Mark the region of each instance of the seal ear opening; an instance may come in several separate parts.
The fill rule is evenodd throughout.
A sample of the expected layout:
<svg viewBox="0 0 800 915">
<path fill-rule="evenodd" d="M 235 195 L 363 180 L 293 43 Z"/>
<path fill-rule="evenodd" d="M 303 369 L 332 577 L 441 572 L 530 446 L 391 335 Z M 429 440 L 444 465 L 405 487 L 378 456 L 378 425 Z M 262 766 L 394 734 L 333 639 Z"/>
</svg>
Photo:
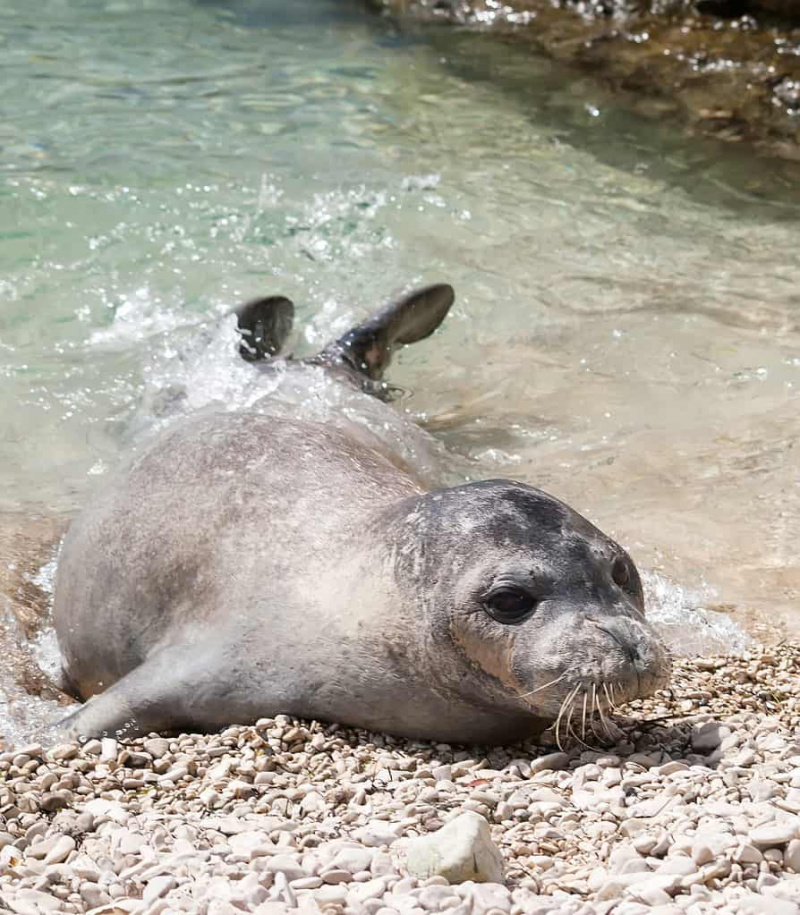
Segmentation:
<svg viewBox="0 0 800 915">
<path fill-rule="evenodd" d="M 334 345 L 351 365 L 372 379 L 380 379 L 390 362 L 393 350 L 401 346 L 417 342 L 430 336 L 441 324 L 455 300 L 454 288 L 447 284 L 435 284 L 415 291 L 384 308 L 377 314 L 343 336 Z"/>
<path fill-rule="evenodd" d="M 246 361 L 259 361 L 278 355 L 292 330 L 294 315 L 294 304 L 288 299 L 281 296 L 269 296 L 246 303 L 235 310 L 238 328 L 241 338 L 239 349 L 240 354 Z"/>
</svg>

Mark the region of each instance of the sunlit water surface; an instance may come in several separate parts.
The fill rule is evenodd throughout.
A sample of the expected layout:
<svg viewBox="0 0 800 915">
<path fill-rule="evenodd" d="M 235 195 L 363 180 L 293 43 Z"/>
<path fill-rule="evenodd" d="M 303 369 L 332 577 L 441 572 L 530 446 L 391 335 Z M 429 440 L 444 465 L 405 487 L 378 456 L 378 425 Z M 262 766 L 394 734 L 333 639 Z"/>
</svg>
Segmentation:
<svg viewBox="0 0 800 915">
<path fill-rule="evenodd" d="M 651 609 L 678 651 L 741 649 L 746 641 L 736 619 L 783 631 L 800 605 L 800 282 L 797 187 L 738 149 L 690 142 L 628 115 L 585 82 L 477 36 L 439 31 L 405 36 L 345 3 L 306 0 L 249 2 L 9 0 L 0 23 L 0 216 L 0 520 L 28 514 L 67 516 L 83 503 L 92 485 L 155 426 L 214 402 L 234 406 L 247 398 L 253 370 L 237 358 L 230 321 L 221 319 L 234 303 L 258 293 L 282 292 L 299 308 L 294 350 L 307 354 L 339 334 L 391 294 L 439 278 L 455 285 L 458 305 L 437 337 L 404 353 L 391 376 L 408 393 L 399 405 L 445 443 L 451 455 L 448 480 L 510 475 L 560 495 L 627 546 L 646 573 Z M 0 675 L 0 731 L 18 737 L 52 710 L 26 698 Z M 13 588 L 5 588 L 0 633 L 14 634 Z M 51 632 L 36 647 L 44 665 L 58 663 Z M 19 573 L 13 554 L 0 562 Z"/>
</svg>

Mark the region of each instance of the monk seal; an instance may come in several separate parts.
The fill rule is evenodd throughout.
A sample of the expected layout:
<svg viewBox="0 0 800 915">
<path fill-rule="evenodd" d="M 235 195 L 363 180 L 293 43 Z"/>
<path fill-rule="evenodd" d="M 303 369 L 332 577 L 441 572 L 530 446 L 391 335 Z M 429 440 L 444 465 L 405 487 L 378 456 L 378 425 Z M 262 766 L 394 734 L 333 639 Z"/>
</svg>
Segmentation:
<svg viewBox="0 0 800 915">
<path fill-rule="evenodd" d="M 430 491 L 410 468 L 351 414 L 335 425 L 250 409 L 205 412 L 161 433 L 118 475 L 97 492 L 67 533 L 57 571 L 54 616 L 66 677 L 85 705 L 63 722 L 61 732 L 71 737 L 217 728 L 282 712 L 401 736 L 459 743 L 505 744 L 535 734 L 558 718 L 647 694 L 666 682 L 668 654 L 645 619 L 642 588 L 635 565 L 626 551 L 563 502 L 521 482 L 496 479 Z M 431 335 L 454 301 L 451 287 L 440 284 L 412 294 L 354 329 L 309 361 L 275 359 L 291 325 L 291 303 L 279 297 L 255 302 L 239 311 L 243 355 L 269 370 L 304 376 L 319 371 L 391 416 L 381 379 L 393 350 Z"/>
</svg>

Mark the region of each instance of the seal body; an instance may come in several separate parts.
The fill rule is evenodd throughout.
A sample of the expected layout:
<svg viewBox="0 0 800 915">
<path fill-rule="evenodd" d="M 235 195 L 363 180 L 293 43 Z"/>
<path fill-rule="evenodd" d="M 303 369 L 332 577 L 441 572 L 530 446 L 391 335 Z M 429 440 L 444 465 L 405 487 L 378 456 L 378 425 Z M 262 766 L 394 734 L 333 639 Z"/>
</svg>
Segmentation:
<svg viewBox="0 0 800 915">
<path fill-rule="evenodd" d="M 669 671 L 666 653 L 644 618 L 641 589 L 634 564 L 620 547 L 559 500 L 518 482 L 492 481 L 429 491 L 403 455 L 374 437 L 352 416 L 332 425 L 249 411 L 203 413 L 162 434 L 96 495 L 68 532 L 59 562 L 54 613 L 67 679 L 86 704 L 62 724 L 67 736 L 217 728 L 282 712 L 406 736 L 464 743 L 510 742 L 542 730 L 571 702 L 612 687 L 620 700 L 653 691 Z M 331 376 L 352 387 L 361 367 L 331 363 Z"/>
</svg>

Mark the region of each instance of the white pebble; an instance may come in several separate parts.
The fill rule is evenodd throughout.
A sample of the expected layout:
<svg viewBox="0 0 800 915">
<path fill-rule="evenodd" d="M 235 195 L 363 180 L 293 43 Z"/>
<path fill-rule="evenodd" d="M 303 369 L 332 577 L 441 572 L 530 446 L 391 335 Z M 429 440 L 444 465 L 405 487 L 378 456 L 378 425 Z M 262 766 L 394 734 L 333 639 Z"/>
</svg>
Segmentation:
<svg viewBox="0 0 800 915">
<path fill-rule="evenodd" d="M 407 841 L 400 852 L 408 872 L 421 879 L 437 875 L 443 876 L 451 883 L 461 883 L 467 880 L 499 883 L 503 882 L 503 861 L 499 850 L 492 840 L 489 826 L 485 818 L 468 810 L 432 834 Z"/>
</svg>

